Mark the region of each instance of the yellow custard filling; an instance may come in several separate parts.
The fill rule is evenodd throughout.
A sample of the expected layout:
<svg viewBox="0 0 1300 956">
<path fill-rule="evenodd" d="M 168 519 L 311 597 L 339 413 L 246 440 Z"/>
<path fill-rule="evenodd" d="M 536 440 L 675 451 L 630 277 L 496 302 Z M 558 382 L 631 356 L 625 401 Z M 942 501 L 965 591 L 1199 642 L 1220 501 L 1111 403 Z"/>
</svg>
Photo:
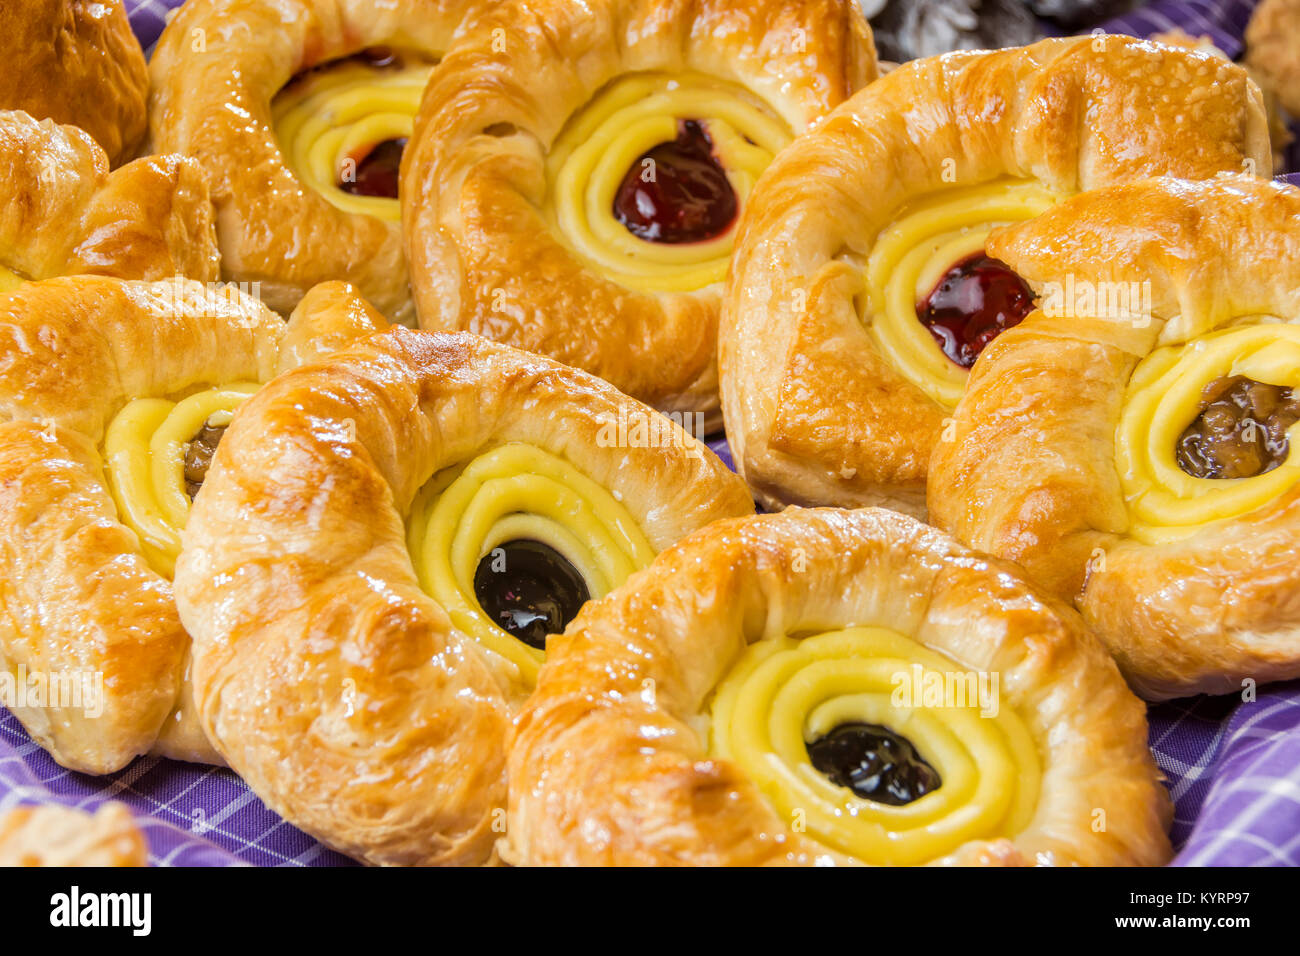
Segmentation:
<svg viewBox="0 0 1300 956">
<path fill-rule="evenodd" d="M 615 197 L 626 175 L 646 152 L 677 137 L 679 122 L 698 120 L 706 132 L 742 211 L 753 185 L 772 157 L 793 138 L 789 127 L 772 109 L 737 84 L 696 73 L 673 75 L 649 72 L 627 75 L 610 84 L 570 120 L 550 149 L 547 164 L 548 193 L 544 211 L 556 232 L 587 263 L 613 281 L 640 291 L 693 291 L 724 280 L 734 241 L 735 222 L 722 234 L 708 240 L 675 244 L 650 241 L 634 235 L 613 213 Z"/>
<path fill-rule="evenodd" d="M 955 187 L 932 193 L 906 205 L 878 237 L 868 257 L 865 270 L 865 321 L 875 346 L 905 378 L 947 409 L 954 409 L 965 388 L 968 371 L 948 359 L 925 326 L 918 320 L 917 307 L 954 264 L 983 251 L 989 234 L 995 227 L 1036 217 L 1063 198 L 1034 181 L 1003 180 L 972 187 Z"/>
<path fill-rule="evenodd" d="M 712 707 L 711 749 L 714 755 L 737 762 L 790 824 L 855 859 L 874 865 L 913 865 L 939 858 L 970 840 L 1013 836 L 1028 826 L 1038 801 L 1041 773 L 1037 749 L 1022 719 L 1010 707 L 997 707 L 996 683 L 990 700 L 934 699 L 910 688 L 949 684 L 960 668 L 953 661 L 893 631 L 881 628 L 854 627 L 807 637 L 762 640 L 747 647 L 717 687 Z M 941 786 L 904 805 L 895 806 L 863 798 L 847 787 L 837 785 L 812 765 L 807 746 L 838 726 L 853 722 L 878 725 L 907 738 L 941 777 Z"/>
<path fill-rule="evenodd" d="M 421 587 L 446 609 L 455 627 L 518 668 L 519 681 L 531 687 L 545 653 L 516 639 L 485 614 L 476 597 L 474 579 L 480 560 L 511 541 L 540 541 L 567 559 L 582 577 L 593 600 L 603 596 L 653 559 L 655 553 L 635 519 L 613 494 L 561 458 L 523 442 L 503 445 L 435 475 L 415 498 L 408 520 L 408 545 Z"/>
<path fill-rule="evenodd" d="M 122 521 L 138 535 L 143 553 L 153 569 L 170 580 L 180 548 L 180 534 L 187 521 L 191 504 L 184 477 L 186 448 L 205 425 L 222 426 L 230 423 L 236 409 L 261 387 L 254 383 L 236 383 L 200 391 L 178 401 L 156 398 L 140 398 L 129 403 L 113 419 L 107 428 L 104 443 L 108 483 Z"/>
<path fill-rule="evenodd" d="M 1291 488 L 1300 477 L 1300 460 L 1295 453 L 1295 442 L 1300 439 L 1300 422 L 1287 430 L 1291 446 L 1284 461 L 1274 469 L 1254 477 L 1229 479 L 1192 477 L 1179 466 L 1176 455 L 1180 435 L 1199 414 L 1206 385 L 1224 377 L 1241 376 L 1278 387 L 1300 388 L 1300 326 L 1274 323 L 1234 327 L 1154 351 L 1137 366 L 1126 391 L 1116 436 L 1116 460 L 1131 520 L 1130 533 L 1139 540 L 1153 544 L 1187 537 L 1207 524 L 1256 511 Z"/>
<path fill-rule="evenodd" d="M 14 290 L 21 286 L 25 281 L 20 275 L 0 265 L 0 294 L 6 293 Z"/>
<path fill-rule="evenodd" d="M 341 188 L 340 182 L 355 181 L 358 166 L 375 146 L 391 140 L 410 138 L 414 121 L 433 63 L 403 52 L 401 66 L 378 67 L 353 58 L 344 59 L 293 80 L 273 102 L 273 127 L 287 164 L 298 180 L 343 211 L 368 215 L 391 222 L 401 221 L 399 200 L 382 196 L 357 195 Z"/>
</svg>

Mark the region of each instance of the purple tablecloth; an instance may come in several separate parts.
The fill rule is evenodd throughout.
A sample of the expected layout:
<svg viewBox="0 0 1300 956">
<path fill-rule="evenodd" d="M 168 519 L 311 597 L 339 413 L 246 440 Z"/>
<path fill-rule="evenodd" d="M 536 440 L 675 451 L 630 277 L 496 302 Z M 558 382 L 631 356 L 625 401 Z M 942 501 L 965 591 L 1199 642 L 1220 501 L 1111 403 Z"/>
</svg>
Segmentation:
<svg viewBox="0 0 1300 956">
<path fill-rule="evenodd" d="M 1300 681 L 1263 688 L 1255 701 L 1202 697 L 1163 704 L 1150 709 L 1150 744 L 1177 806 L 1172 838 L 1179 849 L 1176 865 L 1300 865 Z M 143 757 L 119 773 L 99 778 L 72 773 L 56 765 L 27 735 L 14 717 L 0 707 L 0 811 L 18 803 L 56 801 L 91 809 L 108 798 L 126 802 L 147 834 L 152 864 L 163 865 L 347 865 L 349 861 L 325 848 L 269 811 L 232 772 Z M 1145 9 L 1106 26 L 1138 36 L 1179 26 L 1191 33 L 1209 32 L 1220 46 L 1235 56 L 1254 0 L 1158 0 Z M 166 12 L 180 0 L 126 0 L 137 32 L 147 48 L 157 38 Z M 710 443 L 729 462 L 725 441 Z"/>
</svg>

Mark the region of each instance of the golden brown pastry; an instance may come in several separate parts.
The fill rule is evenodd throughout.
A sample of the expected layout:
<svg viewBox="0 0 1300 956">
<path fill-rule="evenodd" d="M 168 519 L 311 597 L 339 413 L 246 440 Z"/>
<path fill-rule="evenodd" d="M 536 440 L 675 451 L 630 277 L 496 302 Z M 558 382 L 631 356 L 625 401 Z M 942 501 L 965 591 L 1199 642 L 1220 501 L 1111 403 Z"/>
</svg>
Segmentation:
<svg viewBox="0 0 1300 956">
<path fill-rule="evenodd" d="M 94 813 L 55 804 L 18 807 L 0 816 L 0 867 L 141 867 L 147 865 L 148 851 L 144 837 L 135 825 L 129 810 L 122 803 L 106 802 Z"/>
<path fill-rule="evenodd" d="M 501 6 L 458 41 L 426 90 L 402 187 L 407 249 L 420 325 L 426 329 L 465 330 L 545 354 L 602 376 L 628 394 L 666 411 L 700 415 L 711 425 L 719 421 L 715 343 L 721 290 L 739 219 L 755 180 L 778 151 L 876 74 L 870 30 L 853 0 L 521 0 Z"/>
<path fill-rule="evenodd" d="M 108 773 L 146 752 L 200 762 L 220 762 L 194 719 L 188 680 L 188 640 L 174 605 L 171 576 L 183 526 L 214 446 L 235 408 L 271 376 L 382 325 L 380 318 L 344 286 L 325 286 L 308 297 L 288 324 L 238 289 L 178 279 L 152 283 L 78 277 L 27 283 L 0 299 L 0 528 L 0 673 L 29 688 L 13 711 L 29 732 L 61 765 L 84 772 Z"/>
<path fill-rule="evenodd" d="M 411 303 L 401 241 L 397 169 L 427 77 L 463 19 L 479 4 L 474 0 L 189 0 L 164 30 L 151 61 L 150 127 L 155 148 L 197 157 L 210 177 L 225 279 L 260 283 L 263 299 L 273 308 L 286 314 L 318 282 L 345 278 L 394 321 L 410 321 Z"/>
<path fill-rule="evenodd" d="M 1156 865 L 1169 859 L 1172 805 L 1148 749 L 1144 707 L 1124 686 L 1115 665 L 1070 609 L 1036 594 L 1009 564 L 983 558 L 908 516 L 882 510 L 789 509 L 779 514 L 716 522 L 672 548 L 608 597 L 588 605 L 554 646 L 528 704 L 517 719 L 509 754 L 510 798 L 507 858 L 534 865 L 723 865 L 861 863 L 876 865 Z"/>
<path fill-rule="evenodd" d="M 933 520 L 973 546 L 1019 562 L 1036 582 L 1077 606 L 1114 655 L 1133 688 L 1150 699 L 1239 691 L 1248 683 L 1300 677 L 1300 565 L 1300 465 L 1292 446 L 1300 419 L 1300 190 L 1236 175 L 1199 183 L 1159 178 L 1078 196 L 1038 219 L 992 235 L 989 251 L 1011 265 L 1041 296 L 1041 308 L 986 350 L 954 415 L 951 440 L 940 443 L 931 466 L 929 501 Z"/>
<path fill-rule="evenodd" d="M 4 0 L 4 28 L 0 32 L 1 109 L 25 111 L 36 118 L 74 125 L 86 131 L 104 150 L 114 166 L 130 158 L 145 135 L 148 76 L 143 52 L 131 29 L 122 0 Z"/>
<path fill-rule="evenodd" d="M 1025 49 L 953 54 L 906 64 L 863 91 L 779 157 L 756 189 L 733 258 L 720 335 L 720 375 L 728 435 L 738 468 L 763 502 L 857 506 L 881 503 L 922 515 L 928 461 L 980 348 L 1028 311 L 1032 300 L 1021 279 L 985 254 L 983 241 L 991 225 L 1032 217 L 1077 191 L 1167 171 L 1197 178 L 1222 170 L 1270 172 L 1268 129 L 1259 92 L 1242 69 L 1211 55 L 1115 36 L 1046 40 Z"/>
<path fill-rule="evenodd" d="M 503 829 L 506 786 L 504 740 L 512 713 L 530 690 L 550 635 L 559 632 L 587 599 L 605 594 L 675 540 L 716 518 L 753 512 L 742 481 L 681 428 L 587 373 L 467 334 L 439 334 L 396 329 L 376 335 L 325 362 L 281 377 L 247 405 L 220 446 L 211 475 L 186 529 L 176 585 L 182 619 L 195 637 L 194 683 L 200 719 L 217 749 L 270 808 L 332 847 L 375 864 L 477 864 L 488 860 Z"/>
<path fill-rule="evenodd" d="M 25 280 L 82 273 L 141 279 L 159 279 L 181 274 L 200 280 L 216 280 L 219 266 L 212 210 L 202 172 L 196 163 L 174 155 L 143 157 L 111 172 L 104 152 L 82 129 L 34 119 L 22 111 L 0 111 L 0 225 L 0 293 Z"/>
<path fill-rule="evenodd" d="M 1262 0 L 1253 13 L 1245 35 L 1247 65 L 1262 76 L 1275 91 L 1286 110 L 1294 116 L 1300 117 L 1300 0 Z"/>
</svg>

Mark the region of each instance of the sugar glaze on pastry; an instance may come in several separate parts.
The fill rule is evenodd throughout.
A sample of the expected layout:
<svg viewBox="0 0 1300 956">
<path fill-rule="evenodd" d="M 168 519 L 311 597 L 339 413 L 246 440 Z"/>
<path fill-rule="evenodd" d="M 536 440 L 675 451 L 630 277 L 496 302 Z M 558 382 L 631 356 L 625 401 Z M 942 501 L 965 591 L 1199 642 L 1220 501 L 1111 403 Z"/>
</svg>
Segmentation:
<svg viewBox="0 0 1300 956">
<path fill-rule="evenodd" d="M 921 515 L 929 457 L 983 347 L 1033 310 L 1032 292 L 1020 277 L 983 248 L 991 228 L 1034 217 L 1081 190 L 1168 170 L 1193 176 L 1271 168 L 1267 121 L 1259 92 L 1242 69 L 1211 55 L 1114 36 L 1046 40 L 1029 47 L 992 52 L 956 53 L 905 64 L 861 91 L 779 155 L 754 189 L 738 235 L 720 327 L 719 367 L 727 433 L 738 467 L 761 501 L 772 508 L 786 503 L 888 506 Z"/>
<path fill-rule="evenodd" d="M 882 510 L 788 509 L 779 514 L 718 521 L 686 538 L 601 600 L 587 604 L 550 652 L 511 738 L 507 859 L 533 865 L 811 865 L 837 863 L 884 865 L 1158 865 L 1172 855 L 1166 833 L 1172 806 L 1147 747 L 1145 709 L 1075 613 L 1035 592 L 1011 565 L 986 559 L 909 517 Z"/>
<path fill-rule="evenodd" d="M 1300 189 L 1226 174 L 1202 183 L 1160 178 L 1078 195 L 1035 220 L 993 233 L 989 247 L 1035 286 L 1045 306 L 993 343 L 977 365 L 953 419 L 951 440 L 935 450 L 928 501 L 935 521 L 972 546 L 1019 562 L 1042 587 L 1075 604 L 1115 656 L 1130 684 L 1148 699 L 1239 692 L 1244 685 L 1300 676 L 1300 622 L 1295 609 L 1297 519 L 1300 485 L 1295 446 L 1299 438 L 1300 328 Z M 1070 279 L 1078 289 L 1145 289 L 1139 310 L 1103 307 L 1116 296 L 1071 299 L 1051 293 Z"/>
<path fill-rule="evenodd" d="M 195 635 L 194 695 L 202 724 L 221 754 L 271 808 L 330 846 L 373 864 L 479 864 L 492 861 L 505 819 L 505 734 L 514 712 L 532 690 L 538 666 L 572 616 L 686 534 L 718 518 L 752 513 L 752 500 L 740 480 L 685 431 L 661 418 L 667 441 L 652 445 L 608 440 L 613 422 L 659 415 L 591 375 L 475 336 L 394 330 L 372 336 L 328 360 L 282 376 L 243 405 L 222 441 L 184 531 L 176 581 L 182 618 Z"/>
</svg>

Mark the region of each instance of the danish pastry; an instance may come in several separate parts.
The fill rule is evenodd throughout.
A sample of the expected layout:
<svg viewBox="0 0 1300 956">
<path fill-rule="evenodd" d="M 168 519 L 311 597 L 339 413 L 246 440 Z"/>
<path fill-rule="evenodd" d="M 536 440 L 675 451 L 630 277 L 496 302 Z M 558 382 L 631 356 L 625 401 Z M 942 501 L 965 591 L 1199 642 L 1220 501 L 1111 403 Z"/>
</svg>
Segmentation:
<svg viewBox="0 0 1300 956">
<path fill-rule="evenodd" d="M 150 64 L 152 80 L 150 123 L 155 148 L 196 156 L 210 176 L 225 278 L 260 283 L 262 298 L 274 309 L 287 313 L 313 284 L 346 278 L 391 319 L 408 321 L 412 308 L 400 232 L 397 171 L 427 76 L 474 2 L 470 0 L 412 0 L 398 4 L 376 0 L 189 0 L 164 30 Z"/>
<path fill-rule="evenodd" d="M 1165 178 L 1124 185 L 1074 198 L 1034 221 L 993 234 L 988 248 L 1033 284 L 1043 306 L 986 350 L 954 415 L 951 440 L 939 443 L 932 464 L 929 502 L 935 521 L 972 546 L 1019 562 L 1042 586 L 1075 603 L 1115 656 L 1133 688 L 1149 699 L 1239 691 L 1244 684 L 1300 676 L 1300 572 L 1295 557 L 1300 538 L 1300 466 L 1291 444 L 1300 432 L 1300 305 L 1300 190 L 1236 175 L 1195 183 Z"/>
<path fill-rule="evenodd" d="M 20 705 L 11 709 L 35 740 L 70 770 L 110 773 L 145 751 L 198 762 L 220 762 L 193 717 L 187 673 L 189 639 L 180 624 L 170 580 L 182 528 L 223 425 L 253 389 L 279 371 L 380 326 L 380 319 L 344 287 L 325 287 L 308 298 L 289 324 L 234 287 L 216 287 L 182 279 L 151 283 L 79 277 L 27 283 L 0 299 L 0 527 L 0 681 L 8 682 Z"/>
<path fill-rule="evenodd" d="M 0 817 L 0 867 L 141 867 L 147 865 L 148 851 L 144 837 L 137 828 L 128 809 L 122 803 L 106 802 L 93 815 L 82 810 L 55 804 L 18 807 Z"/>
<path fill-rule="evenodd" d="M 869 28 L 854 0 L 520 0 L 484 17 L 459 40 L 431 81 L 422 103 L 402 190 L 413 291 L 422 329 L 468 330 L 596 373 L 634 397 L 669 412 L 697 414 L 710 425 L 718 420 L 715 346 L 718 307 L 738 221 L 756 179 L 779 149 L 876 74 Z"/>
<path fill-rule="evenodd" d="M 185 530 L 176 584 L 182 619 L 195 637 L 194 687 L 200 719 L 217 749 L 272 809 L 334 848 L 376 864 L 476 864 L 488 860 L 505 821 L 505 736 L 512 712 L 527 695 L 549 643 L 587 599 L 602 596 L 672 542 L 714 519 L 753 511 L 743 482 L 680 427 L 586 373 L 470 335 L 393 330 L 374 336 L 322 363 L 281 377 L 246 405 L 217 452 L 211 475 Z"/>
<path fill-rule="evenodd" d="M 4 72 L 3 92 L 0 96 L 0 108 L 25 111 L 37 119 L 51 119 L 58 123 L 75 125 L 86 131 L 116 165 L 130 158 L 146 134 L 146 103 L 148 76 L 143 52 L 132 31 L 122 0 L 87 2 L 67 0 L 5 0 L 4 30 L 0 32 L 0 59 Z"/>
<path fill-rule="evenodd" d="M 736 247 L 719 336 L 723 409 L 736 465 L 764 503 L 885 504 L 922 515 L 928 460 L 976 357 L 991 338 L 1027 314 L 1033 303 L 1024 281 L 985 254 L 984 240 L 993 225 L 1032 217 L 1079 190 L 1167 171 L 1196 178 L 1222 170 L 1271 169 L 1267 121 L 1259 92 L 1239 67 L 1207 54 L 1114 36 L 1046 40 L 1026 48 L 980 53 L 956 53 L 904 65 L 860 93 L 779 157 L 756 188 Z"/>
<path fill-rule="evenodd" d="M 1300 0 L 1262 0 L 1253 13 L 1245 37 L 1247 47 L 1246 62 L 1251 69 L 1261 75 L 1277 94 L 1284 108 L 1295 117 L 1300 117 Z"/>
<path fill-rule="evenodd" d="M 1113 662 L 1070 609 L 1038 596 L 1010 565 L 980 557 L 908 516 L 883 510 L 789 509 L 779 514 L 716 522 L 660 555 L 650 567 L 580 613 L 547 659 L 534 694 L 517 719 L 509 753 L 510 795 L 506 856 L 529 864 L 773 864 L 1156 865 L 1172 855 L 1166 832 L 1173 809 L 1148 749 L 1144 708 L 1125 686 Z"/>
<path fill-rule="evenodd" d="M 212 209 L 201 169 L 190 160 L 175 156 L 154 156 L 138 159 L 110 173 L 105 152 L 81 129 L 34 119 L 22 111 L 0 111 L 0 167 L 6 171 L 0 186 L 0 293 L 26 280 L 81 273 L 140 279 L 160 279 L 180 274 L 201 280 L 216 280 L 219 266 Z"/>
</svg>

